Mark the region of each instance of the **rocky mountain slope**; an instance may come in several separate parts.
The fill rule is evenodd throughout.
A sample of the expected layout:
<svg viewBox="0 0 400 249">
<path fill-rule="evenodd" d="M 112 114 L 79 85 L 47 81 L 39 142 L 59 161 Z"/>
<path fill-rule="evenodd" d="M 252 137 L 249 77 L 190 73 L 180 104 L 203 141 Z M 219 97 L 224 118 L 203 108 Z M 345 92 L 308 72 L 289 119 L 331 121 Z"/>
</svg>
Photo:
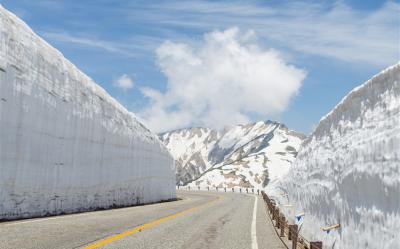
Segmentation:
<svg viewBox="0 0 400 249">
<path fill-rule="evenodd" d="M 313 133 L 302 145 L 297 158 L 288 175 L 275 182 L 271 183 L 267 188 L 269 194 L 274 196 L 282 204 L 289 204 L 291 208 L 284 209 L 288 217 L 294 213 L 306 213 L 302 225 L 302 233 L 310 240 L 322 240 L 326 248 L 400 248 L 400 238 L 398 234 L 400 230 L 400 63 L 381 72 L 365 83 L 351 91 L 330 113 L 323 117 Z M 327 233 L 320 228 L 334 224 L 340 224 L 341 228 Z"/>
<path fill-rule="evenodd" d="M 296 155 L 304 135 L 290 130 L 282 124 L 270 121 L 241 125 L 222 131 L 206 128 L 190 128 L 177 130 L 160 134 L 161 139 L 175 159 L 177 172 L 177 184 L 182 185 L 220 187 L 247 187 L 264 188 L 270 180 L 278 178 L 287 172 Z"/>
</svg>

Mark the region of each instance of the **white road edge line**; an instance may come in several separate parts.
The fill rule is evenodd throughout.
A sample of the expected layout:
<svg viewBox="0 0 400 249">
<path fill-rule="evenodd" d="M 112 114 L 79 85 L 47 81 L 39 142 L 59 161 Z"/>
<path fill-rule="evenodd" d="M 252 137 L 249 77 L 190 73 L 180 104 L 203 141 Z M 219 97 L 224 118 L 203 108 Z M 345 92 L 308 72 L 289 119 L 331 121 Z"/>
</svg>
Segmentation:
<svg viewBox="0 0 400 249">
<path fill-rule="evenodd" d="M 23 224 L 30 223 L 42 222 L 50 220 L 61 219 L 65 219 L 69 218 L 74 217 L 84 216 L 93 214 L 93 212 L 98 212 L 100 215 L 102 211 L 103 212 L 117 210 L 119 209 L 108 209 L 104 210 L 99 210 L 87 211 L 79 213 L 73 213 L 62 215 L 56 215 L 49 217 L 40 217 L 23 220 L 20 221 L 16 220 L 12 220 L 1 222 L 0 221 L 0 226 L 10 226 Z M 138 207 L 140 206 L 129 206 L 125 208 L 129 208 Z M 191 198 L 183 198 L 183 200 L 191 200 Z M 157 204 L 161 204 L 163 203 L 159 203 Z"/>
<path fill-rule="evenodd" d="M 258 249 L 257 237 L 256 232 L 256 226 L 257 210 L 258 200 L 257 196 L 255 196 L 255 200 L 253 212 L 253 216 L 251 228 L 252 247 L 252 249 Z"/>
<path fill-rule="evenodd" d="M 31 223 L 42 222 L 50 220 L 60 219 L 60 220 L 65 218 L 72 217 L 72 216 L 75 217 L 87 215 L 92 212 L 85 212 L 83 213 L 74 213 L 66 215 L 61 215 L 49 217 L 42 217 L 34 218 L 26 220 L 18 221 L 19 220 L 15 220 L 5 221 L 3 224 L 1 223 L 0 222 L 0 226 L 4 225 L 5 226 L 19 225 L 20 224 Z"/>
</svg>

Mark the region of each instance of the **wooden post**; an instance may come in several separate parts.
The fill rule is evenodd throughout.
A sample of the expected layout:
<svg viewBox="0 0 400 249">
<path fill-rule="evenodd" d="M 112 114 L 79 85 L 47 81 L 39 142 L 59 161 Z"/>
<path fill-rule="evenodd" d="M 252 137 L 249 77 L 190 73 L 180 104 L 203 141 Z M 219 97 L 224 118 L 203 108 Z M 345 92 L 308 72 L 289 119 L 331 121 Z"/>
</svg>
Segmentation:
<svg viewBox="0 0 400 249">
<path fill-rule="evenodd" d="M 198 190 L 200 190 L 200 186 L 198 186 Z"/>
<path fill-rule="evenodd" d="M 275 210 L 276 227 L 279 229 L 280 228 L 280 224 L 279 211 L 277 207 Z"/>
<path fill-rule="evenodd" d="M 232 192 L 235 192 L 234 189 L 235 188 L 232 188 Z"/>
<path fill-rule="evenodd" d="M 273 205 L 271 211 L 270 209 L 272 216 L 272 220 L 275 220 L 275 208 Z"/>
<path fill-rule="evenodd" d="M 224 191 L 226 192 L 226 187 L 224 187 Z"/>
<path fill-rule="evenodd" d="M 259 188 L 257 191 L 257 195 L 259 195 Z"/>
<path fill-rule="evenodd" d="M 190 190 L 190 186 L 188 186 L 188 190 Z"/>
<path fill-rule="evenodd" d="M 292 234 L 291 230 L 293 225 L 288 225 L 288 240 L 291 240 L 292 238 Z"/>
<path fill-rule="evenodd" d="M 322 241 L 313 241 L 315 242 L 310 242 L 310 249 L 322 249 Z"/>
<path fill-rule="evenodd" d="M 241 188 L 239 189 L 241 194 L 242 191 Z"/>
<path fill-rule="evenodd" d="M 291 225 L 291 235 L 292 245 L 292 249 L 296 249 L 297 247 L 298 230 L 298 225 Z"/>
<path fill-rule="evenodd" d="M 254 195 L 254 189 L 253 187 L 252 192 Z"/>
<path fill-rule="evenodd" d="M 209 186 L 207 186 L 208 192 L 209 190 Z"/>
<path fill-rule="evenodd" d="M 248 188 L 246 188 L 246 193 L 248 193 Z"/>
<path fill-rule="evenodd" d="M 218 187 L 216 187 L 216 191 L 218 192 Z"/>
<path fill-rule="evenodd" d="M 283 214 L 282 214 L 281 218 L 281 222 L 280 226 L 281 230 L 280 235 L 282 237 L 284 237 L 285 221 L 285 218 Z"/>
</svg>

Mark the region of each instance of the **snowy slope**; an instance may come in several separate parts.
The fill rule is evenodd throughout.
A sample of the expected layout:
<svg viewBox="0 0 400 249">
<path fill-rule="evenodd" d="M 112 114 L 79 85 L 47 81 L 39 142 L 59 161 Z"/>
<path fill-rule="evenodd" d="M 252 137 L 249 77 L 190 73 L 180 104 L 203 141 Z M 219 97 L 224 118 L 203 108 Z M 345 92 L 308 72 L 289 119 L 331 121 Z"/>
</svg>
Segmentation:
<svg viewBox="0 0 400 249">
<path fill-rule="evenodd" d="M 200 175 L 212 166 L 212 163 L 208 161 L 208 155 L 219 138 L 220 134 L 216 131 L 206 128 L 191 128 L 189 129 L 182 129 L 160 135 L 160 139 L 162 140 L 173 156 L 175 160 L 176 170 L 176 178 L 177 184 L 183 184 L 191 180 Z"/>
<path fill-rule="evenodd" d="M 238 125 L 230 129 L 221 132 L 206 128 L 191 128 L 178 130 L 161 134 L 160 139 L 164 142 L 176 161 L 177 173 L 177 183 L 185 185 L 190 183 L 190 186 L 231 187 L 236 186 L 262 188 L 272 179 L 276 179 L 287 172 L 297 153 L 297 150 L 304 136 L 289 130 L 284 125 L 271 121 L 267 121 L 244 125 Z"/>
<path fill-rule="evenodd" d="M 175 197 L 174 161 L 159 139 L 136 120 L 135 116 L 124 108 L 88 77 L 80 71 L 59 52 L 35 34 L 26 24 L 0 5 L 0 219 L 7 219 L 64 213 L 157 201 Z"/>
<path fill-rule="evenodd" d="M 314 240 L 322 240 L 329 249 L 334 243 L 336 248 L 400 248 L 400 83 L 400 63 L 383 71 L 349 93 L 330 113 L 323 117 L 314 132 L 303 144 L 289 174 L 278 182 L 275 182 L 268 186 L 268 192 L 278 198 L 282 204 L 287 204 L 288 200 L 282 197 L 283 193 L 287 192 L 290 204 L 294 205 L 292 212 L 306 212 L 302 232 L 308 238 Z M 340 222 L 342 229 L 325 234 L 319 228 Z"/>
</svg>

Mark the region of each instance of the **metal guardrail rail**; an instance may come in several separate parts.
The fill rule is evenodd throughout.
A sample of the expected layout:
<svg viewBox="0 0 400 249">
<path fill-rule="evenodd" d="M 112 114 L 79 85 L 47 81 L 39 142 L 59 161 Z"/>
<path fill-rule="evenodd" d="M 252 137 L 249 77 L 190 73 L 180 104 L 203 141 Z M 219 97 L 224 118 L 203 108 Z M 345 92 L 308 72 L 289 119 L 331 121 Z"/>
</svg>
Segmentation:
<svg viewBox="0 0 400 249">
<path fill-rule="evenodd" d="M 260 193 L 260 189 L 241 187 L 212 187 L 208 186 L 204 188 L 202 188 L 199 186 L 195 187 L 185 186 L 176 186 L 177 189 L 186 190 L 203 190 L 220 192 L 244 193 L 251 194 L 255 194 L 259 195 Z"/>
</svg>

